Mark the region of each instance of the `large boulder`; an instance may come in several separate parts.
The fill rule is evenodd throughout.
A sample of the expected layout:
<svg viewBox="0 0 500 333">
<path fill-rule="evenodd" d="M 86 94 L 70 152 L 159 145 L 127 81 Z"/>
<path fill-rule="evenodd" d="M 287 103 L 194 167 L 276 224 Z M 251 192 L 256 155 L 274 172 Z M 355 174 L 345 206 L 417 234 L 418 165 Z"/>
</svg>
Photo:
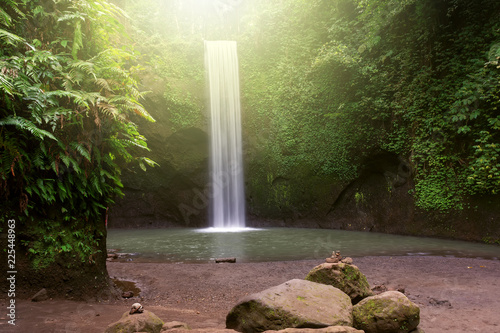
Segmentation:
<svg viewBox="0 0 500 333">
<path fill-rule="evenodd" d="M 361 301 L 353 307 L 353 311 L 354 327 L 358 329 L 363 330 L 367 333 L 407 333 L 417 328 L 420 320 L 420 310 L 418 306 L 412 302 L 403 294 L 397 291 L 388 291 L 378 295 L 369 297 Z"/>
<path fill-rule="evenodd" d="M 278 331 L 267 331 L 263 333 L 364 333 L 363 331 L 355 329 L 355 328 L 347 326 L 332 326 L 328 327 L 319 329 L 305 328 L 290 328 Z"/>
<path fill-rule="evenodd" d="M 359 269 L 357 266 L 343 263 L 324 263 L 317 266 L 310 271 L 306 276 L 306 280 L 319 283 L 330 285 L 341 290 L 348 295 L 352 299 L 352 303 L 355 304 L 365 298 L 373 295 L 369 285 L 365 276 Z"/>
<path fill-rule="evenodd" d="M 164 322 L 152 312 L 146 310 L 142 313 L 137 313 L 131 314 L 130 315 L 128 311 L 124 313 L 120 320 L 114 323 L 109 325 L 105 331 L 105 333 L 126 333 L 141 332 L 156 333 L 160 333 L 164 324 Z"/>
<path fill-rule="evenodd" d="M 295 279 L 244 298 L 228 313 L 226 320 L 227 328 L 243 332 L 262 332 L 268 330 L 277 330 L 289 328 L 321 328 L 331 326 L 352 326 L 352 306 L 350 298 L 340 290 L 334 287 L 299 279 Z"/>
</svg>

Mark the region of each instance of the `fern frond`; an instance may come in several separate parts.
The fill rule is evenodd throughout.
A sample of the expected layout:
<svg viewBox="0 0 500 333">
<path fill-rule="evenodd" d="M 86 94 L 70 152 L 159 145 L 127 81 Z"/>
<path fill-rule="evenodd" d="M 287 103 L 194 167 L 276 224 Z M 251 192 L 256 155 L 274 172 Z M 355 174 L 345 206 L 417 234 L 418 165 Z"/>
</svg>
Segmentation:
<svg viewBox="0 0 500 333">
<path fill-rule="evenodd" d="M 126 111 L 133 112 L 151 122 L 156 122 L 156 120 L 146 111 L 142 105 L 133 99 L 129 97 L 123 96 L 115 96 L 111 98 L 110 97 L 109 102 L 115 104 L 119 107 L 125 109 Z"/>
<path fill-rule="evenodd" d="M 99 193 L 102 197 L 103 193 L 101 187 L 101 183 L 99 178 L 95 173 L 91 179 L 91 182 L 93 189 Z"/>
<path fill-rule="evenodd" d="M 142 105 L 137 103 L 136 105 L 135 103 L 135 107 L 133 110 L 136 114 L 142 117 L 151 122 L 156 122 L 156 120 L 146 111 Z"/>
<path fill-rule="evenodd" d="M 72 21 L 76 20 L 85 21 L 85 14 L 78 12 L 65 12 L 64 14 L 59 17 L 58 17 L 57 21 L 59 22 L 68 21 Z"/>
<path fill-rule="evenodd" d="M 96 105 L 98 100 L 102 98 L 102 96 L 97 92 L 89 92 L 77 91 L 73 91 L 71 96 L 73 97 L 73 101 L 79 106 L 83 108 L 88 109 L 90 108 L 90 105 Z"/>
<path fill-rule="evenodd" d="M 8 27 L 11 26 L 12 19 L 11 16 L 0 7 L 0 24 L 1 24 Z"/>
<path fill-rule="evenodd" d="M 114 105 L 107 103 L 103 101 L 98 101 L 96 106 L 98 107 L 101 112 L 109 116 L 111 116 L 115 118 L 119 115 L 119 111 L 118 110 Z"/>
<path fill-rule="evenodd" d="M 51 133 L 45 130 L 39 128 L 33 123 L 25 118 L 9 116 L 0 120 L 0 125 L 13 125 L 20 129 L 24 131 L 28 131 L 37 138 L 43 141 L 46 137 L 57 141 L 56 137 Z"/>
<path fill-rule="evenodd" d="M 0 41 L 5 44 L 14 46 L 19 43 L 24 43 L 25 41 L 25 39 L 19 36 L 2 29 L 0 29 Z"/>
<path fill-rule="evenodd" d="M 45 154 L 41 151 L 43 150 L 39 150 L 33 155 L 35 155 L 32 159 L 33 165 L 37 168 L 42 168 L 44 165 L 44 156 Z"/>
<path fill-rule="evenodd" d="M 103 12 L 107 12 L 111 15 L 120 16 L 125 18 L 129 18 L 128 14 L 122 9 L 118 6 L 108 1 L 100 1 L 96 3 L 96 6 L 100 6 L 101 7 Z"/>
<path fill-rule="evenodd" d="M 13 96 L 15 92 L 14 91 L 14 85 L 9 81 L 7 77 L 4 76 L 4 74 L 0 73 L 0 91 L 4 91 L 7 94 L 11 96 Z"/>
<path fill-rule="evenodd" d="M 88 150 L 84 148 L 82 144 L 76 142 L 72 142 L 71 141 L 70 146 L 75 150 L 81 155 L 89 161 L 91 161 L 91 158 Z"/>
<path fill-rule="evenodd" d="M 113 92 L 113 90 L 110 85 L 107 79 L 99 78 L 95 80 L 96 85 L 102 89 L 103 89 L 109 92 Z"/>
<path fill-rule="evenodd" d="M 71 77 L 75 77 L 76 71 L 80 71 L 86 74 L 94 77 L 94 81 L 97 78 L 95 74 L 95 66 L 93 62 L 89 61 L 80 61 L 76 60 L 78 61 L 74 61 L 71 63 L 69 65 L 71 69 L 69 73 Z"/>
<path fill-rule="evenodd" d="M 23 18 L 25 17 L 25 14 L 19 9 L 17 1 L 11 0 L 2 0 L 2 5 L 0 8 L 0 24 L 1 24 L 7 27 L 11 27 L 12 25 L 12 18 L 3 8 L 9 7 L 18 15 Z"/>
<path fill-rule="evenodd" d="M 72 166 L 74 171 L 78 174 L 81 174 L 82 172 L 82 171 L 79 164 L 76 160 L 69 156 L 64 154 L 61 154 L 60 157 L 65 166 L 69 169 L 70 165 Z"/>
</svg>

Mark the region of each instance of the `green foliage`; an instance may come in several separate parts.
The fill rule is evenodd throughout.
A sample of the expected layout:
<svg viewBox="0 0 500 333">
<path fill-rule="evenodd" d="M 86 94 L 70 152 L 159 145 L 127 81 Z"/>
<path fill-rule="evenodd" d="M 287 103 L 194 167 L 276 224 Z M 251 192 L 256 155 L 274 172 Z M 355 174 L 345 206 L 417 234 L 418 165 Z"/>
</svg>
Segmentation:
<svg viewBox="0 0 500 333">
<path fill-rule="evenodd" d="M 463 198 L 464 190 L 462 186 L 463 182 L 462 176 L 456 174 L 454 169 L 445 165 L 441 159 L 430 158 L 429 165 L 431 169 L 427 172 L 418 175 L 415 187 L 416 205 L 427 210 L 438 210 L 444 212 L 451 210 L 456 210 L 463 209 Z"/>
<path fill-rule="evenodd" d="M 244 126 L 257 138 L 255 145 L 266 164 L 266 172 L 272 172 L 285 177 L 307 165 L 306 169 L 312 169 L 314 173 L 325 176 L 335 175 L 339 179 L 351 179 L 357 175 L 356 159 L 360 156 L 352 153 L 352 148 L 364 140 L 362 131 L 352 133 L 351 128 L 356 119 L 346 117 L 344 111 L 350 112 L 341 105 L 335 105 L 339 112 L 329 113 L 331 102 L 326 97 L 341 101 L 342 97 L 336 97 L 324 92 L 330 88 L 315 80 L 323 75 L 333 78 L 337 73 L 327 72 L 319 65 L 326 40 L 325 20 L 336 10 L 337 4 L 314 1 L 304 7 L 300 1 L 274 2 L 263 2 L 258 2 L 259 11 L 252 23 L 252 28 L 247 30 L 239 43 L 242 85 L 243 111 L 248 113 Z M 348 134 L 352 140 L 349 143 L 345 139 Z M 318 50 L 321 54 L 315 59 Z M 340 80 L 335 86 L 341 85 Z"/>
<path fill-rule="evenodd" d="M 468 178 L 468 184 L 471 191 L 475 193 L 498 193 L 500 186 L 500 144 L 492 142 L 493 138 L 491 134 L 486 131 L 480 132 L 481 138 L 476 140 L 478 144 L 472 147 L 475 149 L 474 158 L 471 162 L 469 167 L 470 171 Z"/>
<path fill-rule="evenodd" d="M 117 19 L 124 19 L 123 11 L 104 0 L 82 1 L 63 1 L 52 3 L 41 1 L 9 1 L 0 11 L 0 195 L 5 204 L 2 210 L 6 212 L 17 211 L 23 214 L 33 239 L 28 243 L 36 264 L 44 265 L 53 260 L 55 253 L 76 251 L 85 259 L 102 237 L 89 236 L 87 231 L 97 227 L 102 220 L 103 213 L 116 196 L 122 195 L 120 177 L 122 164 L 135 161 L 144 169 L 145 165 L 155 166 L 154 162 L 138 154 L 139 150 L 148 150 L 146 140 L 139 132 L 133 120 L 137 115 L 150 121 L 154 120 L 139 101 L 142 97 L 135 75 L 139 72 L 135 62 L 136 53 L 129 46 L 126 52 L 118 40 L 123 37 L 116 34 L 124 31 Z M 56 236 L 56 227 L 63 223 L 75 223 L 73 227 L 66 226 Z M 54 225 L 47 223 L 49 212 L 52 217 Z"/>
<path fill-rule="evenodd" d="M 337 1 L 313 0 L 231 2 L 224 11 L 210 2 L 189 7 L 183 0 L 119 1 L 132 19 L 120 8 L 106 1 L 59 1 L 50 5 L 42 1 L 7 1 L 0 9 L 0 39 L 1 147 L 1 179 L 3 187 L 9 186 L 8 200 L 17 200 L 23 211 L 38 210 L 46 204 L 55 204 L 60 210 L 77 211 L 86 218 L 96 216 L 120 194 L 119 167 L 122 162 L 137 162 L 142 169 L 156 164 L 136 152 L 147 149 L 146 141 L 133 121 L 136 115 L 153 121 L 140 102 L 142 95 L 136 78 L 141 77 L 171 131 L 189 127 L 205 127 L 207 120 L 204 110 L 203 39 L 236 39 L 238 43 L 246 153 L 256 175 L 250 184 L 269 194 L 265 203 L 292 209 L 299 204 L 303 189 L 289 185 L 287 176 L 349 182 L 357 177 L 366 157 L 386 150 L 408 159 L 414 172 L 416 204 L 421 208 L 446 212 L 463 208 L 467 195 L 494 195 L 499 192 L 500 98 L 500 27 L 497 18 L 500 9 L 498 1 L 433 0 L 341 0 Z M 26 24 L 28 19 L 38 25 Z"/>
<path fill-rule="evenodd" d="M 186 5 L 182 0 L 175 0 L 166 2 L 161 0 L 147 0 L 139 2 L 130 0 L 124 0 L 121 4 L 131 17 L 131 25 L 128 30 L 138 50 L 142 53 L 141 62 L 143 69 L 141 76 L 151 91 L 150 100 L 154 100 L 165 115 L 166 129 L 174 132 L 184 128 L 205 126 L 206 120 L 203 110 L 206 104 L 204 99 L 206 90 L 205 84 L 203 56 L 203 41 L 199 33 L 197 20 L 202 17 L 194 17 L 193 11 L 198 11 L 203 3 Z"/>
<path fill-rule="evenodd" d="M 39 270 L 46 268 L 53 263 L 60 257 L 65 258 L 70 266 L 72 261 L 80 262 L 88 264 L 94 264 L 96 255 L 102 251 L 98 249 L 99 242 L 103 241 L 104 235 L 93 230 L 92 226 L 79 224 L 74 222 L 69 226 L 63 222 L 50 220 L 41 220 L 36 223 L 30 223 L 28 229 L 24 234 L 20 244 L 26 248 L 34 269 Z"/>
<path fill-rule="evenodd" d="M 496 168 L 494 148 L 499 139 L 499 131 L 495 127 L 497 115 L 499 83 L 495 57 L 499 38 L 497 21 L 491 13 L 499 13 L 498 3 L 483 1 L 472 4 L 464 1 L 450 1 L 443 6 L 421 3 L 411 6 L 391 23 L 389 33 L 398 27 L 405 26 L 406 33 L 399 43 L 388 35 L 387 42 L 382 42 L 380 47 L 386 49 L 391 48 L 391 56 L 383 60 L 385 76 L 393 78 L 389 84 L 395 88 L 390 104 L 395 110 L 392 117 L 397 125 L 389 133 L 387 144 L 400 146 L 403 141 L 406 148 L 399 151 L 410 153 L 416 172 L 416 182 L 415 193 L 418 206 L 425 209 L 435 209 L 446 211 L 453 209 L 463 209 L 465 194 L 496 194 L 500 186 L 494 172 L 483 172 Z M 398 132 L 405 127 L 407 135 L 402 142 Z M 479 149 L 476 143 L 487 145 L 484 155 Z M 400 70 L 395 72 L 384 64 Z M 411 40 L 413 47 L 407 48 Z"/>
<path fill-rule="evenodd" d="M 134 18 L 130 34 L 142 42 L 137 46 L 149 54 L 144 59 L 149 82 L 158 82 L 162 105 L 166 106 L 172 131 L 191 126 L 204 126 L 203 99 L 202 39 L 233 39 L 238 40 L 244 133 L 248 143 L 247 156 L 257 179 L 264 183 L 249 185 L 261 189 L 271 189 L 268 200 L 276 205 L 297 206 L 293 198 L 300 197 L 297 189 L 266 184 L 267 175 L 272 174 L 274 179 L 318 177 L 347 183 L 356 178 L 366 158 L 381 151 L 388 151 L 409 160 L 414 174 L 416 203 L 420 208 L 445 212 L 463 209 L 467 196 L 497 194 L 500 188 L 498 169 L 498 146 L 500 142 L 500 118 L 498 114 L 500 99 L 499 63 L 500 49 L 499 2 L 494 0 L 467 1 L 463 0 L 407 0 L 271 1 L 259 0 L 228 5 L 227 11 L 222 12 L 207 2 L 201 10 L 184 6 L 182 1 L 147 0 L 146 2 L 124 1 L 124 5 Z M 286 199 L 274 197 L 277 192 L 286 193 Z"/>
<path fill-rule="evenodd" d="M 415 196 L 417 205 L 422 209 L 446 211 L 463 209 L 466 195 L 495 194 L 500 190 L 498 156 L 500 120 L 498 113 L 500 90 L 499 70 L 500 28 L 497 15 L 500 11 L 498 2 L 487 0 L 473 2 L 454 0 L 437 3 L 433 1 L 380 1 L 374 0 L 314 1 L 305 6 L 301 1 L 289 1 L 277 3 L 258 2 L 259 11 L 252 19 L 253 24 L 240 38 L 243 85 L 243 107 L 252 114 L 247 125 L 257 136 L 256 145 L 265 152 L 266 169 L 285 176 L 305 162 L 321 175 L 335 175 L 342 180 L 353 180 L 364 157 L 378 150 L 389 151 L 409 158 L 415 171 Z"/>
</svg>

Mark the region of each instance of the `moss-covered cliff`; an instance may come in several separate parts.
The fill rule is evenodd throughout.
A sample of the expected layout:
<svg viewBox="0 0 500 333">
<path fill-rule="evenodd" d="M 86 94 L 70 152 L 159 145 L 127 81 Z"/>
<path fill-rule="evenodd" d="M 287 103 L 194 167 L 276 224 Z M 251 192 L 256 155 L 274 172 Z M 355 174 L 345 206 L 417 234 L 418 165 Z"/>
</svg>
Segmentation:
<svg viewBox="0 0 500 333">
<path fill-rule="evenodd" d="M 474 2 L 458 0 L 360 1 L 355 0 L 302 2 L 290 0 L 279 2 L 257 1 L 228 3 L 225 11 L 207 5 L 205 16 L 181 6 L 159 7 L 159 12 L 171 16 L 170 25 L 161 25 L 131 1 L 121 1 L 135 16 L 134 34 L 148 53 L 149 76 L 144 88 L 153 87 L 151 111 L 159 122 L 145 129 L 152 149 L 151 156 L 161 166 L 146 175 L 133 171 L 124 173 L 127 198 L 111 210 L 110 225 L 207 226 L 208 130 L 204 93 L 202 39 L 233 39 L 238 41 L 242 97 L 246 196 L 248 220 L 253 225 L 303 226 L 350 229 L 457 238 L 498 242 L 500 231 L 497 219 L 500 184 L 500 139 L 498 63 L 500 38 L 497 16 L 500 8 L 496 1 L 485 0 Z M 151 0 L 147 4 L 158 7 L 160 2 Z"/>
</svg>

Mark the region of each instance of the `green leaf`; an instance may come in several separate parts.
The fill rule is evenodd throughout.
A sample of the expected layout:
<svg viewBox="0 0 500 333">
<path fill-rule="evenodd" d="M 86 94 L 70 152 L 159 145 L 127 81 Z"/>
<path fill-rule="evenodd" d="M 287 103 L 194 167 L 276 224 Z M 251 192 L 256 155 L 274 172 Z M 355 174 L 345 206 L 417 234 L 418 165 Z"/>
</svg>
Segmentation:
<svg viewBox="0 0 500 333">
<path fill-rule="evenodd" d="M 30 132 L 32 135 L 41 140 L 48 138 L 52 139 L 57 141 L 56 137 L 51 133 L 45 130 L 39 128 L 33 123 L 25 118 L 12 116 L 9 116 L 0 120 L 0 125 L 13 125 L 22 130 Z"/>
<path fill-rule="evenodd" d="M 75 142 L 70 143 L 70 145 L 73 149 L 74 149 L 81 155 L 87 159 L 89 161 L 91 161 L 91 157 L 87 149 L 84 148 L 82 144 Z"/>
<path fill-rule="evenodd" d="M 9 32 L 3 29 L 0 29 L 0 41 L 9 45 L 15 46 L 16 45 L 20 43 L 24 43 L 25 41 L 25 39 L 19 36 Z"/>
</svg>

